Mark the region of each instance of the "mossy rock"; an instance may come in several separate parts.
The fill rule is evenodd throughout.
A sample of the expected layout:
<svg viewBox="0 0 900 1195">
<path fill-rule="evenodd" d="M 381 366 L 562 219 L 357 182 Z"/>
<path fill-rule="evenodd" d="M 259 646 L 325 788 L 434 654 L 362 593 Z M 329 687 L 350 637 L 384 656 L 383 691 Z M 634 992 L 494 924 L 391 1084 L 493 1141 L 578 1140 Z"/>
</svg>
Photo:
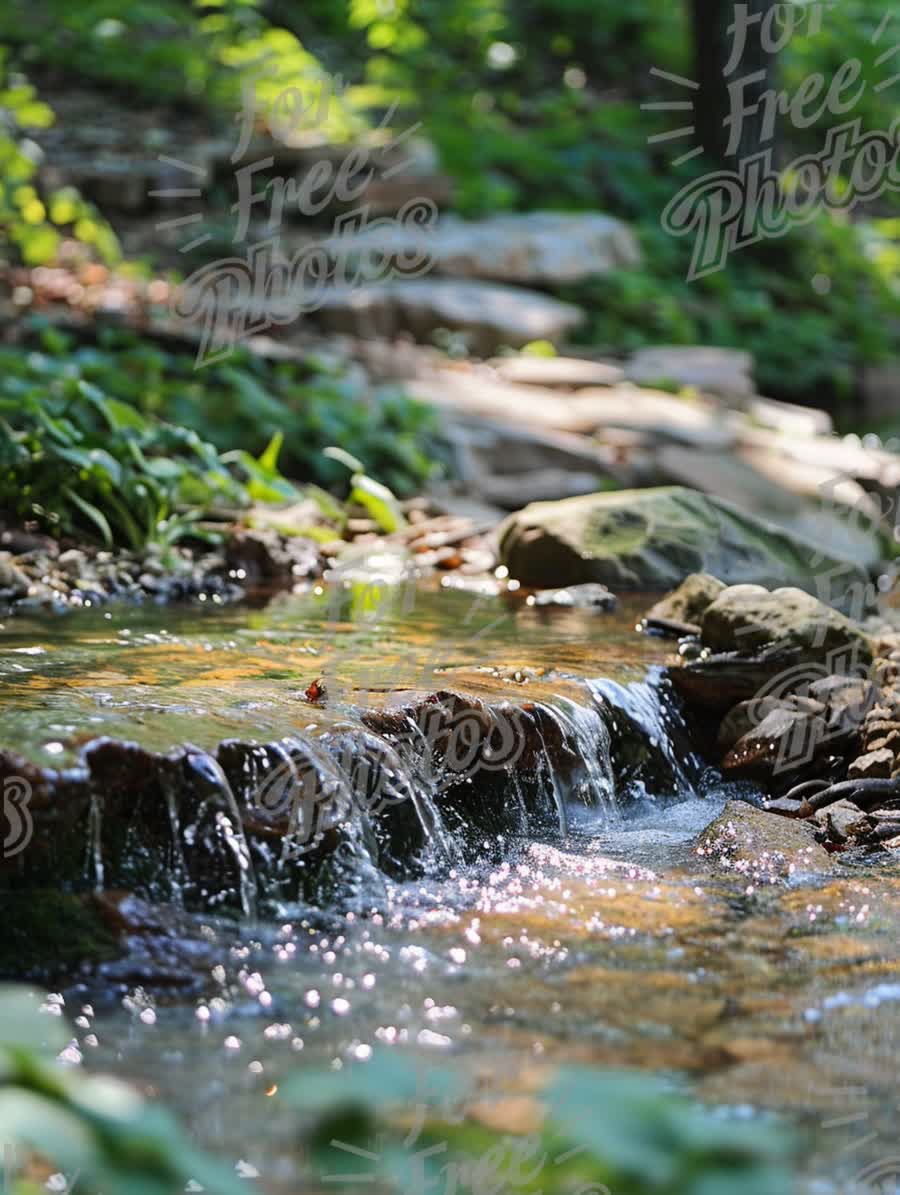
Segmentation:
<svg viewBox="0 0 900 1195">
<path fill-rule="evenodd" d="M 786 651 L 796 650 L 804 661 L 817 660 L 832 661 L 834 672 L 851 673 L 872 661 L 872 646 L 870 640 L 854 622 L 801 589 L 787 586 L 770 591 L 759 585 L 747 584 L 726 588 L 708 606 L 702 618 L 701 637 L 704 645 L 717 652 L 737 651 L 749 655 L 774 645 Z"/>
<path fill-rule="evenodd" d="M 867 589 L 868 577 L 850 561 L 823 554 L 821 550 L 724 500 L 681 487 L 658 488 L 590 494 L 556 502 L 533 503 L 508 518 L 500 529 L 500 555 L 512 576 L 528 587 L 539 588 L 598 582 L 614 590 L 670 590 L 692 573 L 708 573 L 728 585 L 755 582 L 771 588 L 789 584 L 824 597 L 840 608 Z"/>
<path fill-rule="evenodd" d="M 647 613 L 647 619 L 661 619 L 692 624 L 699 624 L 706 610 L 727 587 L 715 577 L 704 573 L 691 573 L 675 591 L 658 601 Z"/>
<path fill-rule="evenodd" d="M 91 968 L 121 956 L 123 952 L 117 940 L 96 909 L 91 898 L 53 890 L 38 890 L 2 893 L 3 916 L 0 920 L 0 980 L 53 980 L 80 970 L 85 964 Z"/>
</svg>

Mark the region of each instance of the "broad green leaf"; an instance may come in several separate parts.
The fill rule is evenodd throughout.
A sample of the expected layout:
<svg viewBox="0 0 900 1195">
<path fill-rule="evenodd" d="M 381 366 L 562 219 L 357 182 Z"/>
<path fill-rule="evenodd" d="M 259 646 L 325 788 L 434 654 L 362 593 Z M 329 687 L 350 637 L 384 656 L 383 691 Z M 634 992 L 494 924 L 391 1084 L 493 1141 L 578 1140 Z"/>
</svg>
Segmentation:
<svg viewBox="0 0 900 1195">
<path fill-rule="evenodd" d="M 365 508 L 381 529 L 387 533 L 391 533 L 406 525 L 406 521 L 395 495 L 385 486 L 362 474 L 355 474 L 352 480 L 351 500 L 357 502 Z"/>
</svg>

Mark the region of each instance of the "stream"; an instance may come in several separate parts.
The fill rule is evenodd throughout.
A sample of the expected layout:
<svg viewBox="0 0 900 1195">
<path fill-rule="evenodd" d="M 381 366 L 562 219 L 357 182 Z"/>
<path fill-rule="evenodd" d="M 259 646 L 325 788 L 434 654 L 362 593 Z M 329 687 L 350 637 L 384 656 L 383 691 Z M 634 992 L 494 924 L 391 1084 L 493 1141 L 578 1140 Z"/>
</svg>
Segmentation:
<svg viewBox="0 0 900 1195">
<path fill-rule="evenodd" d="M 104 736 L 159 754 L 191 743 L 191 766 L 215 788 L 216 863 L 231 880 L 230 900 L 213 908 L 191 872 L 192 827 L 174 798 L 166 815 L 172 834 L 162 869 L 149 870 L 130 954 L 69 983 L 62 994 L 76 1029 L 69 1061 L 129 1079 L 174 1109 L 198 1141 L 271 1191 L 296 1191 L 295 1112 L 278 1097 L 288 1076 L 365 1063 L 375 1049 L 404 1050 L 424 1071 L 453 1058 L 478 1094 L 527 1091 L 533 1070 L 563 1061 L 662 1074 L 722 1116 L 745 1118 L 776 1112 L 802 1132 L 805 1190 L 849 1193 L 854 1176 L 874 1167 L 896 1182 L 900 1109 L 894 1060 L 900 1049 L 900 866 L 854 856 L 825 875 L 794 873 L 787 878 L 697 855 L 694 840 L 731 799 L 759 800 L 751 784 L 727 783 L 703 760 L 663 675 L 673 644 L 634 632 L 647 601 L 628 599 L 612 614 L 530 606 L 513 591 L 502 596 L 422 585 L 352 585 L 275 598 L 263 605 L 90 609 L 52 620 L 20 615 L 6 621 L 0 669 L 1 743 L 60 776 L 77 774 L 85 744 Z M 295 851 L 278 859 L 248 812 L 251 799 L 210 755 L 221 741 L 280 745 L 294 770 L 300 745 L 338 794 L 361 773 L 333 765 L 335 745 L 349 735 L 383 754 L 387 811 L 339 806 L 313 851 L 294 822 Z M 390 734 L 422 693 L 461 692 L 503 709 L 532 711 L 524 754 L 504 757 L 487 780 L 468 764 L 450 777 Z M 111 849 L 113 813 L 94 795 L 85 816 L 76 884 L 86 891 L 122 887 L 126 867 Z M 291 888 L 285 872 L 310 868 L 315 856 L 323 881 Z"/>
</svg>

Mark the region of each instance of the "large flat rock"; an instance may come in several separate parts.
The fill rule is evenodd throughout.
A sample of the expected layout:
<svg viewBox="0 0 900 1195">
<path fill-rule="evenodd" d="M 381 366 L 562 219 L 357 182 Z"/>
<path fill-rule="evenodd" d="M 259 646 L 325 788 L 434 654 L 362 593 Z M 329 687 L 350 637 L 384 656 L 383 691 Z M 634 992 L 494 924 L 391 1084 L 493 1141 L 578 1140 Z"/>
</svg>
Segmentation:
<svg viewBox="0 0 900 1195">
<path fill-rule="evenodd" d="M 317 311 L 317 319 L 329 329 L 366 338 L 377 337 L 391 338 L 404 331 L 421 340 L 428 340 L 438 328 L 460 333 L 471 351 L 486 355 L 501 347 L 519 347 L 534 340 L 560 341 L 582 322 L 583 314 L 578 308 L 538 292 L 493 283 L 429 277 L 328 289 Z"/>
<path fill-rule="evenodd" d="M 736 350 L 703 346 L 654 346 L 637 350 L 626 363 L 626 376 L 634 382 L 653 386 L 665 383 L 682 387 L 690 387 L 734 400 L 748 399 L 755 393 L 752 380 L 753 358 L 749 353 Z"/>
<path fill-rule="evenodd" d="M 562 356 L 541 356 L 522 354 L 496 359 L 490 363 L 503 380 L 513 383 L 571 390 L 585 387 L 614 386 L 624 379 L 624 371 L 617 363 Z"/>
<path fill-rule="evenodd" d="M 717 403 L 703 399 L 683 399 L 662 391 L 626 384 L 604 388 L 587 388 L 577 393 L 581 403 L 592 400 L 597 419 L 596 429 L 600 434 L 607 428 L 639 432 L 654 440 L 714 450 L 730 447 L 735 441 L 735 415 Z"/>
<path fill-rule="evenodd" d="M 424 231 L 412 225 L 397 223 L 387 227 L 373 227 L 331 238 L 324 245 L 343 255 L 376 253 L 387 258 L 416 258 L 425 251 L 436 274 L 463 279 L 484 279 L 533 285 L 556 285 L 577 282 L 588 277 L 639 264 L 640 254 L 635 235 L 624 222 L 602 213 L 535 212 L 524 214 L 503 214 L 472 222 L 451 216 L 442 217 L 436 227 Z"/>
</svg>

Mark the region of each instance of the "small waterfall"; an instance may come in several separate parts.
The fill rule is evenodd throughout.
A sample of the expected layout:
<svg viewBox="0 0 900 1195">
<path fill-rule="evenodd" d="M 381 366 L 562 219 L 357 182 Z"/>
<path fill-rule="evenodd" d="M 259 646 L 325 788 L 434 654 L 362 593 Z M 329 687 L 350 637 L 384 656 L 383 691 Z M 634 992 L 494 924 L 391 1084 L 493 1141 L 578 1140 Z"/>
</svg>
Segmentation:
<svg viewBox="0 0 900 1195">
<path fill-rule="evenodd" d="M 691 792 L 703 765 L 702 761 L 689 750 L 687 733 L 675 698 L 666 690 L 661 669 L 653 667 L 645 681 L 624 685 L 609 679 L 595 679 L 587 682 L 589 690 L 600 708 L 609 712 L 604 715 L 611 734 L 613 764 L 628 782 L 647 790 L 648 783 L 655 788 L 659 786 L 679 792 Z"/>
<path fill-rule="evenodd" d="M 296 859 L 320 843 L 324 835 L 352 819 L 353 794 L 346 777 L 328 750 L 313 739 L 285 739 L 276 745 L 276 750 L 285 761 L 281 789 L 282 811 L 288 812 L 288 827 L 282 844 L 281 863 L 282 869 L 290 859 Z"/>
<path fill-rule="evenodd" d="M 416 812 L 427 841 L 437 848 L 446 863 L 452 866 L 460 862 L 460 851 L 458 845 L 446 830 L 437 801 L 442 789 L 442 781 L 435 768 L 433 746 L 424 730 L 410 714 L 405 720 L 410 732 L 410 739 L 401 755 L 408 774 Z"/>
<path fill-rule="evenodd" d="M 102 846 L 103 813 L 102 800 L 94 791 L 91 792 L 88 819 L 88 837 L 86 871 L 86 879 L 91 883 L 95 892 L 103 891 L 105 875 Z"/>
<path fill-rule="evenodd" d="M 216 809 L 214 819 L 217 836 L 223 841 L 234 858 L 237 868 L 239 894 L 242 911 L 247 918 L 255 918 L 257 914 L 257 883 L 254 868 L 239 809 L 229 782 L 222 768 L 214 758 L 205 752 L 191 751 L 185 758 L 185 764 L 193 776 L 205 782 L 212 794 L 225 804 L 225 808 Z M 196 826 L 183 829 L 186 841 L 190 832 L 196 833 Z"/>
<path fill-rule="evenodd" d="M 188 874 L 185 856 L 178 802 L 178 794 L 174 782 L 167 778 L 163 784 L 163 790 L 172 842 L 172 867 L 171 878 L 173 902 L 181 908 L 184 904 L 184 890 Z"/>
<path fill-rule="evenodd" d="M 567 785 L 569 799 L 576 796 L 583 804 L 601 809 L 610 818 L 616 814 L 615 783 L 612 766 L 609 728 L 597 708 L 592 705 L 582 705 L 566 697 L 557 697 L 555 704 L 546 704 L 541 707 L 559 728 L 565 748 L 577 758 L 578 765 Z M 568 825 L 565 805 L 555 768 L 548 766 L 560 815 L 560 827 L 563 834 L 567 833 Z"/>
</svg>

